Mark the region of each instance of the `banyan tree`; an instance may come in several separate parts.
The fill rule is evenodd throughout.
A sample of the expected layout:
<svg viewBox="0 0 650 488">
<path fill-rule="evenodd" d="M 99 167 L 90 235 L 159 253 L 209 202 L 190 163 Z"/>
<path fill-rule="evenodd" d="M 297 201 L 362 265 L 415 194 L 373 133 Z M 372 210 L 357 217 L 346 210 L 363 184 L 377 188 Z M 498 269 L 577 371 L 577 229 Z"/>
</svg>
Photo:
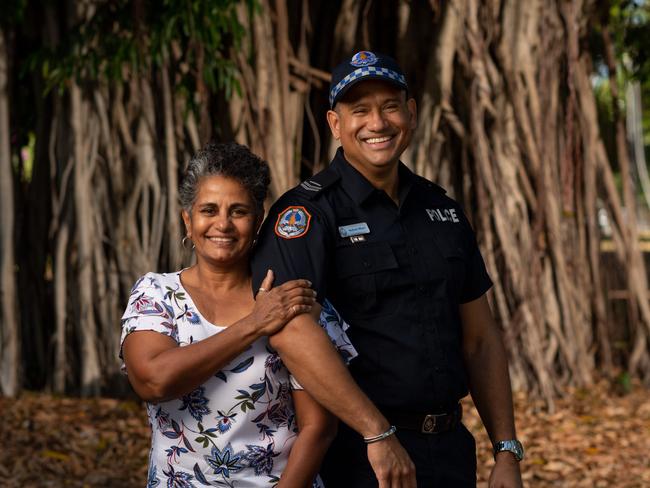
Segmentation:
<svg viewBox="0 0 650 488">
<path fill-rule="evenodd" d="M 418 129 L 403 162 L 443 187 L 466 207 L 495 285 L 489 299 L 504 332 L 514 386 L 550 400 L 571 386 L 586 386 L 601 376 L 624 370 L 647 381 L 650 376 L 650 314 L 646 271 L 639 243 L 634 169 L 618 92 L 616 43 L 612 40 L 607 3 L 590 0 L 508 0 L 390 1 L 350 0 L 165 1 L 123 0 L 116 2 L 70 2 L 59 8 L 48 2 L 19 2 L 10 18 L 3 19 L 0 41 L 0 197 L 2 393 L 14 394 L 23 386 L 89 394 L 117 389 L 119 321 L 130 285 L 145 271 L 175 269 L 192 259 L 180 246 L 181 226 L 176 190 L 180 173 L 192 153 L 208 140 L 236 139 L 264 157 L 272 164 L 274 197 L 325 165 L 334 147 L 325 122 L 329 70 L 338 60 L 363 48 L 392 54 L 401 62 L 418 105 Z M 593 81 L 595 66 L 591 41 L 595 35 L 601 48 L 612 100 L 611 146 L 605 145 Z M 614 252 L 603 252 L 605 237 Z M 21 156 L 23 145 L 32 151 Z"/>
</svg>

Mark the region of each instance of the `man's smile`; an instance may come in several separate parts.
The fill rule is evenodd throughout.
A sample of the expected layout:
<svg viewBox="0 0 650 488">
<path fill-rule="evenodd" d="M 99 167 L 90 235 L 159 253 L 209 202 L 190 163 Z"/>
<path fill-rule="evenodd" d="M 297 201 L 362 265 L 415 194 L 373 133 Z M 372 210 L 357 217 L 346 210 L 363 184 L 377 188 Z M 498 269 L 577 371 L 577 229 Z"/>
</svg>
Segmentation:
<svg viewBox="0 0 650 488">
<path fill-rule="evenodd" d="M 394 137 L 394 135 L 391 135 L 387 136 L 376 137 L 366 138 L 362 138 L 362 141 L 368 144 L 379 144 L 392 140 Z"/>
</svg>

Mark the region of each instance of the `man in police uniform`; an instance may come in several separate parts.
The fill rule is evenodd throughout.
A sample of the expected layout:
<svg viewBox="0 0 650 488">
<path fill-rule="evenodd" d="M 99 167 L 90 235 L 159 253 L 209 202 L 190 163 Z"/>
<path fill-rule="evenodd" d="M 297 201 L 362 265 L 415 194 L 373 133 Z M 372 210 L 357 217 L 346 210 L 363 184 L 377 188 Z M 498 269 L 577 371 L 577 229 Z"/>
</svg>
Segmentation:
<svg viewBox="0 0 650 488">
<path fill-rule="evenodd" d="M 490 482 L 490 487 L 521 487 L 518 462 L 524 453 L 515 435 L 512 401 L 505 351 L 485 295 L 491 285 L 472 230 L 460 207 L 438 186 L 414 174 L 398 160 L 410 142 L 416 123 L 416 106 L 408 91 L 403 72 L 392 58 L 362 50 L 333 70 L 328 119 L 333 136 L 342 143 L 329 167 L 282 196 L 271 210 L 261 233 L 253 265 L 255 290 L 259 287 L 267 267 L 274 270 L 277 284 L 295 278 L 309 278 L 321 301 L 326 296 L 349 324 L 348 334 L 359 355 L 349 366 L 352 382 L 325 336 L 309 315 L 298 316 L 270 341 L 305 389 L 344 422 L 323 466 L 323 475 L 328 488 L 360 487 L 415 487 L 412 465 L 400 446 L 404 447 L 416 467 L 417 487 L 474 487 L 476 483 L 475 440 L 462 424 L 459 400 L 470 391 L 494 446 L 495 463 Z"/>
</svg>

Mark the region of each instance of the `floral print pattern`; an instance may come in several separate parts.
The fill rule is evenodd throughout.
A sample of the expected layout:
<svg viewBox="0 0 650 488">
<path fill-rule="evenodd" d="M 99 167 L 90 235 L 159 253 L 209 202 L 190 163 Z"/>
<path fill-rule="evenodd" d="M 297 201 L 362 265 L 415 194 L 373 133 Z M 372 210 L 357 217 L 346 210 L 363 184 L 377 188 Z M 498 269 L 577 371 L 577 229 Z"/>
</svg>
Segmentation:
<svg viewBox="0 0 650 488">
<path fill-rule="evenodd" d="M 276 486 L 286 465 L 289 453 L 296 436 L 296 423 L 292 400 L 290 375 L 277 353 L 270 348 L 267 338 L 257 341 L 202 385 L 180 398 L 157 404 L 147 404 L 152 440 L 147 487 L 190 488 L 209 486 L 239 488 Z M 129 334 L 138 331 L 155 331 L 168 336 L 182 346 L 205 339 L 224 329 L 206 321 L 182 286 L 179 272 L 166 274 L 149 273 L 138 280 L 131 291 L 129 302 L 122 319 L 122 343 Z M 319 320 L 346 361 L 357 355 L 344 332 L 347 326 L 326 300 Z M 314 487 L 323 487 L 318 477 Z"/>
</svg>

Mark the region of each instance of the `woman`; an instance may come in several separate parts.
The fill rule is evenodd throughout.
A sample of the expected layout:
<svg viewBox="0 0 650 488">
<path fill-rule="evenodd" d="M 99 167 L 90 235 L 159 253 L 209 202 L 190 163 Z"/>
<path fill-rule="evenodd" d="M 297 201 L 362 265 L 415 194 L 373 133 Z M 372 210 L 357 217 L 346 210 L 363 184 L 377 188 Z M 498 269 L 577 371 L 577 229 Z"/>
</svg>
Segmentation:
<svg viewBox="0 0 650 488">
<path fill-rule="evenodd" d="M 193 241 L 197 264 L 178 272 L 166 274 L 149 273 L 135 283 L 122 322 L 122 356 L 129 379 L 136 393 L 146 401 L 152 433 L 148 486 L 189 487 L 195 486 L 264 487 L 276 486 L 280 488 L 321 486 L 316 474 L 323 456 L 335 432 L 335 424 L 329 414 L 305 392 L 291 386 L 288 372 L 277 355 L 268 345 L 267 337 L 280 329 L 297 314 L 312 312 L 316 294 L 306 280 L 297 280 L 272 288 L 273 273 L 269 270 L 255 302 L 252 294 L 249 260 L 255 236 L 263 217 L 263 205 L 270 181 L 268 165 L 243 146 L 230 143 L 208 145 L 191 160 L 180 188 L 180 196 L 187 240 Z M 320 319 L 345 348 L 345 334 L 336 329 L 338 317 L 325 305 Z"/>
</svg>

